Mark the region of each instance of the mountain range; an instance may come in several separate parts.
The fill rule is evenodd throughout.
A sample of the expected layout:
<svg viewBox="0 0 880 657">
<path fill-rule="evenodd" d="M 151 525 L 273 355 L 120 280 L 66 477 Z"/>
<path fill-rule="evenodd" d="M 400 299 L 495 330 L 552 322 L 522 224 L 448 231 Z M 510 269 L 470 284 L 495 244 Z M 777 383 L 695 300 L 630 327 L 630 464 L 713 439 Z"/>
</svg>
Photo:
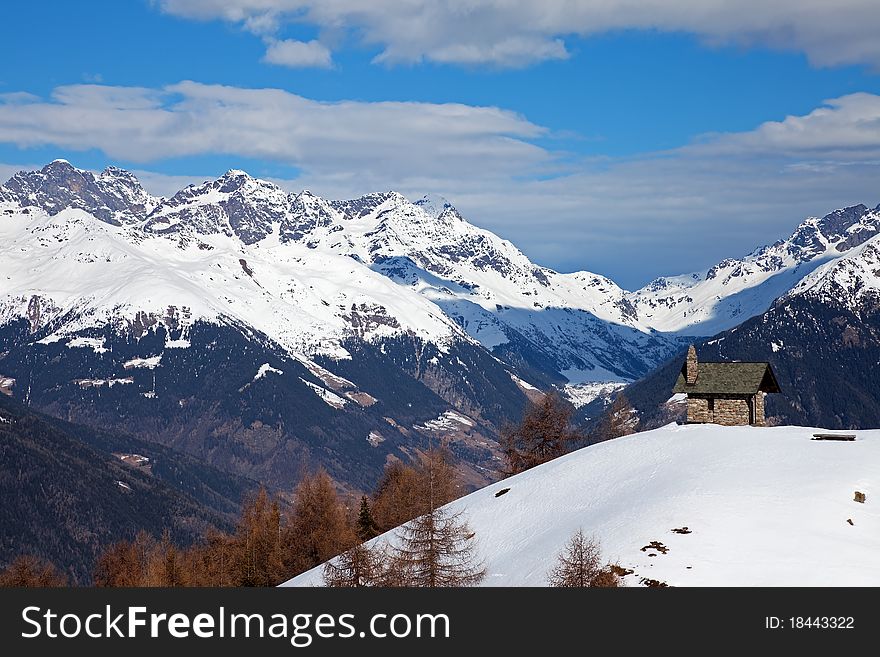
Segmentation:
<svg viewBox="0 0 880 657">
<path fill-rule="evenodd" d="M 588 413 L 601 412 L 602 398 L 618 387 L 649 375 L 697 337 L 732 331 L 779 308 L 779 298 L 841 299 L 862 316 L 875 300 L 878 275 L 870 260 L 876 256 L 880 209 L 858 205 L 804 221 L 789 238 L 696 273 L 659 279 L 632 293 L 594 272 L 560 273 L 533 263 L 511 243 L 470 223 L 447 200 L 429 195 L 413 202 L 395 192 L 373 193 L 354 200 L 330 201 L 305 191 L 294 195 L 238 170 L 163 198 L 149 195 L 130 172 L 111 167 L 96 175 L 58 159 L 38 171 L 20 172 L 0 187 L 0 389 L 27 404 L 63 419 L 125 432 L 184 451 L 216 467 L 282 488 L 292 486 L 304 472 L 323 465 L 343 487 L 371 489 L 388 459 L 405 458 L 443 440 L 459 456 L 472 487 L 492 480 L 498 464 L 497 434 L 504 423 L 516 419 L 529 399 L 555 386 Z M 773 335 L 753 336 L 771 350 Z"/>
</svg>

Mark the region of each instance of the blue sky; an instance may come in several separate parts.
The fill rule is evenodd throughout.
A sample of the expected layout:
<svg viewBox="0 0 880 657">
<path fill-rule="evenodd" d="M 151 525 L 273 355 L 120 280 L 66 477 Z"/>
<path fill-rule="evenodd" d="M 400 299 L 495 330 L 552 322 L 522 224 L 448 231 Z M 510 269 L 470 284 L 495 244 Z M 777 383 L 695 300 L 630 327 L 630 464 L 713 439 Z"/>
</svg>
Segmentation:
<svg viewBox="0 0 880 657">
<path fill-rule="evenodd" d="M 696 270 L 784 235 L 802 218 L 848 204 L 880 202 L 880 46 L 875 44 L 880 15 L 868 0 L 778 2 L 772 7 L 750 0 L 647 0 L 636 17 L 624 2 L 580 0 L 495 3 L 463 0 L 358 3 L 350 0 L 316 3 L 293 0 L 163 0 L 155 2 L 18 3 L 5 7 L 0 40 L 8 64 L 0 74 L 0 176 L 59 157 L 96 170 L 112 163 L 136 170 L 151 191 L 166 194 L 187 183 L 240 167 L 294 191 L 306 187 L 331 198 L 395 188 L 412 197 L 435 191 L 451 199 L 470 220 L 509 238 L 539 263 L 563 270 L 590 269 L 633 288 L 656 276 Z"/>
</svg>

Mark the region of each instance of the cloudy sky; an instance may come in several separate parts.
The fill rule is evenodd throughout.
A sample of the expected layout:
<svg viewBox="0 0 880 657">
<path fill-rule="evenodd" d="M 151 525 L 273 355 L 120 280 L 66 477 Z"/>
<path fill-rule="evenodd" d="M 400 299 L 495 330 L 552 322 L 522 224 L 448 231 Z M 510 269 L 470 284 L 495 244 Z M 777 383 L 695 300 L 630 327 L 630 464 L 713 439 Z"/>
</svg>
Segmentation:
<svg viewBox="0 0 880 657">
<path fill-rule="evenodd" d="M 788 234 L 802 218 L 846 205 L 880 203 L 880 13 L 875 0 L 375 0 L 167 0 L 97 1 L 20 3 L 4 7 L 0 44 L 6 65 L 0 73 L 0 178 L 61 156 L 84 168 L 100 169 L 111 163 L 135 170 L 151 192 L 162 194 L 238 167 L 295 191 L 305 188 L 334 199 L 393 188 L 415 199 L 430 191 L 448 197 L 471 221 L 509 238 L 539 263 L 565 271 L 586 269 L 608 275 L 627 288 L 638 287 L 655 276 L 695 271 Z"/>
</svg>

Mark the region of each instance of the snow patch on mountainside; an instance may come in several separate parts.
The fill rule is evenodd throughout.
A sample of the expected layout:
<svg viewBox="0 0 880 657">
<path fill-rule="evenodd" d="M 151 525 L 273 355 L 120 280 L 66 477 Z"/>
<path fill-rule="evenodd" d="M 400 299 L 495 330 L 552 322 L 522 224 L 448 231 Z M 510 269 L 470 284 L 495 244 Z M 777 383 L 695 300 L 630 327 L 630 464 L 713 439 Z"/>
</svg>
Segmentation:
<svg viewBox="0 0 880 657">
<path fill-rule="evenodd" d="M 524 390 L 528 392 L 541 392 L 540 389 L 524 380 L 512 373 L 509 373 L 512 380 L 519 386 Z"/>
<path fill-rule="evenodd" d="M 304 379 L 300 378 L 301 381 L 313 391 L 328 405 L 338 410 L 343 409 L 348 402 L 348 400 L 316 384 L 310 382 Z"/>
<path fill-rule="evenodd" d="M 96 354 L 105 353 L 108 351 L 104 346 L 105 340 L 102 338 L 77 337 L 71 340 L 66 345 L 71 348 L 91 348 Z"/>
<path fill-rule="evenodd" d="M 810 435 L 819 430 L 802 427 L 722 427 L 715 425 L 670 426 L 590 446 L 480 490 L 450 504 L 449 510 L 463 513 L 475 534 L 488 571 L 484 586 L 545 586 L 549 569 L 571 535 L 579 529 L 600 540 L 604 557 L 636 572 L 626 577 L 628 585 L 638 585 L 643 577 L 678 586 L 880 586 L 880 479 L 876 465 L 880 460 L 880 430 L 856 431 L 855 442 L 813 441 Z M 301 586 L 321 585 L 321 567 L 291 579 L 286 585 Z M 866 493 L 866 503 L 854 502 L 854 491 Z M 666 548 L 666 553 L 649 547 L 655 540 Z M 502 497 L 495 496 L 503 487 L 510 489 Z M 393 540 L 389 533 L 375 540 Z"/>
<path fill-rule="evenodd" d="M 277 375 L 283 375 L 283 371 L 279 369 L 273 368 L 269 363 L 264 363 L 259 367 L 256 375 L 253 380 L 256 381 L 266 376 L 271 373 Z"/>
<path fill-rule="evenodd" d="M 415 427 L 434 432 L 439 432 L 467 430 L 474 427 L 474 423 L 471 419 L 456 411 L 448 410 L 436 418 L 428 421 L 422 425 Z"/>
<path fill-rule="evenodd" d="M 606 398 L 610 397 L 614 392 L 624 387 L 627 384 L 620 382 L 601 382 L 597 383 L 570 384 L 565 386 L 563 390 L 563 394 L 576 408 L 580 408 L 601 397 Z"/>
<path fill-rule="evenodd" d="M 73 383 L 84 389 L 106 387 L 111 388 L 116 385 L 126 385 L 134 383 L 134 379 L 130 377 L 124 377 L 126 378 L 92 379 L 75 379 Z"/>
<path fill-rule="evenodd" d="M 154 369 L 160 365 L 162 357 L 162 354 L 146 358 L 137 358 L 131 359 L 123 363 L 124 369 L 132 369 L 137 368 Z"/>
<path fill-rule="evenodd" d="M 12 390 L 16 382 L 16 378 L 0 375 L 0 393 L 10 395 L 12 394 Z"/>
</svg>

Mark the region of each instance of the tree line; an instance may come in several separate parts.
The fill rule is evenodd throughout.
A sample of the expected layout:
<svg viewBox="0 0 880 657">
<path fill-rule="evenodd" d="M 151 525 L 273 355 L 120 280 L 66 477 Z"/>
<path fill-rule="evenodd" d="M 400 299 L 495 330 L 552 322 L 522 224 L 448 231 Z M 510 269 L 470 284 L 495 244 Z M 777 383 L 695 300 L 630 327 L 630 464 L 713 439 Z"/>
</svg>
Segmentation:
<svg viewBox="0 0 880 657">
<path fill-rule="evenodd" d="M 357 503 L 341 498 L 330 476 L 323 470 L 302 479 L 288 504 L 262 489 L 245 502 L 233 533 L 211 532 L 200 542 L 185 548 L 176 547 L 168 530 L 160 538 L 143 531 L 130 540 L 122 540 L 110 546 L 98 557 L 93 576 L 95 585 L 115 587 L 162 586 L 273 586 L 324 563 L 323 583 L 328 586 L 462 586 L 478 584 L 485 577 L 485 568 L 477 552 L 477 543 L 464 518 L 443 508 L 462 493 L 450 452 L 441 448 L 420 453 L 411 465 L 395 460 L 387 465 L 372 497 L 362 496 Z M 571 427 L 572 407 L 550 393 L 528 407 L 520 423 L 502 428 L 501 442 L 506 475 L 516 474 L 559 456 L 584 443 L 584 437 Z M 611 566 L 601 563 L 599 543 L 578 532 L 564 548 L 548 578 L 553 586 L 615 586 L 620 583 Z M 0 586 L 65 586 L 66 578 L 52 565 L 24 555 L 0 573 Z M 396 536 L 390 541 L 370 542 L 375 536 L 396 528 Z M 622 430 L 619 426 L 608 426 L 610 434 Z"/>
</svg>

